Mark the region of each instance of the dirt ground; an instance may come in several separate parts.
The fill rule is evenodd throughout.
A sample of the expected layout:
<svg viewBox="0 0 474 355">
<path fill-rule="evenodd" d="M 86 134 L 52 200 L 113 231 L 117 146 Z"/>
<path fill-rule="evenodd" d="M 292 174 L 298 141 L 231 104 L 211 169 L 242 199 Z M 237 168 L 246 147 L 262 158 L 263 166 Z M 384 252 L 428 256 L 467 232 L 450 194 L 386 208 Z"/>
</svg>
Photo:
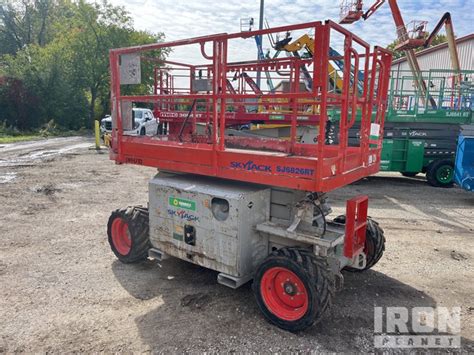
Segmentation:
<svg viewBox="0 0 474 355">
<path fill-rule="evenodd" d="M 345 273 L 345 288 L 336 295 L 332 310 L 321 323 L 301 333 L 292 334 L 270 325 L 259 312 L 249 285 L 233 290 L 217 284 L 215 272 L 175 259 L 166 260 L 160 265 L 152 260 L 139 265 L 122 265 L 110 250 L 106 237 L 106 223 L 112 210 L 128 205 L 147 204 L 147 181 L 156 171 L 151 168 L 127 165 L 117 166 L 106 155 L 87 148 L 93 144 L 90 138 L 73 137 L 30 143 L 22 143 L 0 147 L 0 352 L 43 352 L 194 351 L 288 351 L 361 352 L 374 351 L 374 306 L 462 306 L 462 347 L 465 352 L 474 352 L 474 194 L 458 189 L 439 189 L 428 186 L 422 178 L 404 178 L 395 173 L 370 177 L 330 194 L 330 200 L 336 214 L 341 213 L 346 199 L 359 194 L 368 194 L 370 198 L 370 215 L 384 227 L 387 242 L 384 257 L 372 270 L 361 274 Z"/>
</svg>

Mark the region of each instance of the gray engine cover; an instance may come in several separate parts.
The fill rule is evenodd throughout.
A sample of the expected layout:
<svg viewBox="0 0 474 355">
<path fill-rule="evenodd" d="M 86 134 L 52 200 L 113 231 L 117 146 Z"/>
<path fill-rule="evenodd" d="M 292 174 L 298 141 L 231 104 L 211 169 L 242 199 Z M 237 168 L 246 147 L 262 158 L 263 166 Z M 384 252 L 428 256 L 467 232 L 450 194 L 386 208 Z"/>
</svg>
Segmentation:
<svg viewBox="0 0 474 355">
<path fill-rule="evenodd" d="M 244 277 L 252 274 L 257 266 L 268 254 L 268 238 L 256 231 L 255 226 L 269 220 L 270 208 L 270 187 L 238 182 L 186 174 L 187 175 L 160 173 L 151 180 L 149 186 L 149 207 L 150 239 L 153 246 L 165 253 L 235 277 Z M 185 229 L 189 230 L 190 226 L 195 228 L 195 246 L 185 243 Z M 213 212 L 223 200 L 227 201 L 229 205 L 228 213 L 220 210 Z"/>
</svg>

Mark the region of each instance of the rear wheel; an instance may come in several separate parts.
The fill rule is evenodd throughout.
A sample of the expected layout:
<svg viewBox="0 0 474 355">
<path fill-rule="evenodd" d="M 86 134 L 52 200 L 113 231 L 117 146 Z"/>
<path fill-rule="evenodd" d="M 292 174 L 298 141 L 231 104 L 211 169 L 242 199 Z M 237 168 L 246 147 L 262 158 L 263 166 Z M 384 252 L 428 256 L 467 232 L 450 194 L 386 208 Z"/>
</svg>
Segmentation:
<svg viewBox="0 0 474 355">
<path fill-rule="evenodd" d="M 454 182 L 454 163 L 450 160 L 447 159 L 443 160 L 438 160 L 433 162 L 428 169 L 426 174 L 427 180 L 429 184 L 435 187 L 452 187 Z"/>
<path fill-rule="evenodd" d="M 364 269 L 358 269 L 349 267 L 345 267 L 344 270 L 355 272 L 359 272 L 367 270 L 371 268 L 380 260 L 383 255 L 385 248 L 385 239 L 383 230 L 376 221 L 369 217 L 367 218 L 366 239 L 364 247 L 364 252 L 366 255 L 366 265 Z M 334 219 L 334 222 L 342 224 L 345 224 L 347 218 L 343 215 Z"/>
<path fill-rule="evenodd" d="M 146 134 L 146 130 L 145 127 L 142 127 L 140 131 L 140 135 L 143 136 Z"/>
<path fill-rule="evenodd" d="M 272 323 L 283 329 L 294 332 L 303 330 L 322 319 L 324 313 L 330 308 L 335 290 L 332 274 L 326 260 L 318 257 L 308 250 L 298 248 L 286 247 L 272 253 L 258 268 L 252 286 L 259 308 L 267 319 Z"/>
<path fill-rule="evenodd" d="M 119 209 L 113 212 L 109 219 L 107 229 L 109 243 L 113 252 L 121 262 L 128 263 L 138 262 L 146 259 L 150 248 L 149 236 L 148 211 L 146 208 L 138 207 L 127 207 L 129 208 Z"/>
</svg>

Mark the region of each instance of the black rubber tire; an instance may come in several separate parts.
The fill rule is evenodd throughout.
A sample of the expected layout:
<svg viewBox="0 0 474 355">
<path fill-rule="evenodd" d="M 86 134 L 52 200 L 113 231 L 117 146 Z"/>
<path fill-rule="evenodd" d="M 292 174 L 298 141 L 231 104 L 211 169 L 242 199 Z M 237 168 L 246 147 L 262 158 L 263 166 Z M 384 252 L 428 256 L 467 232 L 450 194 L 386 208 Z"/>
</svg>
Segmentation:
<svg viewBox="0 0 474 355">
<path fill-rule="evenodd" d="M 147 259 L 148 255 L 148 251 L 151 247 L 149 239 L 149 218 L 148 209 L 141 207 L 132 207 L 134 206 L 115 210 L 109 218 L 107 228 L 108 239 L 111 249 L 119 260 L 124 263 L 136 263 Z M 112 224 L 116 218 L 120 218 L 127 223 L 131 241 L 131 246 L 129 252 L 125 255 L 120 253 L 114 244 L 112 237 Z"/>
<path fill-rule="evenodd" d="M 146 131 L 145 127 L 142 127 L 140 131 L 140 136 L 142 136 L 146 135 Z"/>
<path fill-rule="evenodd" d="M 448 182 L 441 181 L 437 178 L 437 174 L 438 170 L 444 166 L 448 165 L 452 168 L 454 173 L 454 165 L 453 160 L 445 159 L 441 159 L 435 161 L 431 163 L 427 170 L 426 175 L 427 180 L 430 185 L 436 187 L 440 187 L 449 188 L 454 185 L 454 174 L 452 179 Z"/>
<path fill-rule="evenodd" d="M 364 269 L 358 269 L 349 267 L 345 267 L 344 270 L 352 272 L 360 272 L 365 271 L 373 267 L 381 258 L 385 250 L 385 238 L 383 229 L 379 225 L 376 221 L 369 217 L 367 218 L 366 241 L 364 251 L 365 249 L 367 261 Z M 333 221 L 340 224 L 345 224 L 346 218 L 344 215 L 335 218 Z"/>
<path fill-rule="evenodd" d="M 335 292 L 335 284 L 333 275 L 327 262 L 324 258 L 318 257 L 308 250 L 294 247 L 285 247 L 273 252 L 259 266 L 256 272 L 253 282 L 252 287 L 258 306 L 268 321 L 281 328 L 288 331 L 295 332 L 301 331 L 320 321 L 325 313 L 330 309 Z M 274 267 L 282 267 L 287 269 L 296 274 L 302 281 L 308 293 L 308 309 L 302 317 L 294 321 L 285 320 L 278 317 L 268 309 L 262 297 L 260 290 L 261 281 L 265 272 Z"/>
<path fill-rule="evenodd" d="M 418 172 L 401 172 L 401 175 L 407 177 L 414 177 L 418 175 Z"/>
</svg>

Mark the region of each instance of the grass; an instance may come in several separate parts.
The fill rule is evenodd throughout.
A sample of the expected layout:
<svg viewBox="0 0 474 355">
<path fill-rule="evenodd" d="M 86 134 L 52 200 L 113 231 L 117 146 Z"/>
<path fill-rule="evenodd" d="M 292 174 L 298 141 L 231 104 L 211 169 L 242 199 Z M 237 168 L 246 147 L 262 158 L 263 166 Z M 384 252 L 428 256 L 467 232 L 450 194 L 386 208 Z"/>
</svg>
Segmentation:
<svg viewBox="0 0 474 355">
<path fill-rule="evenodd" d="M 0 144 L 4 144 L 20 142 L 50 138 L 58 137 L 81 136 L 92 134 L 90 130 L 86 130 L 82 130 L 74 131 L 56 131 L 51 133 L 45 134 L 41 132 L 19 133 L 18 132 L 12 133 L 0 132 Z"/>
<path fill-rule="evenodd" d="M 45 138 L 42 135 L 38 134 L 26 134 L 24 135 L 0 135 L 0 144 L 4 144 L 11 143 L 27 141 L 41 139 Z"/>
</svg>

